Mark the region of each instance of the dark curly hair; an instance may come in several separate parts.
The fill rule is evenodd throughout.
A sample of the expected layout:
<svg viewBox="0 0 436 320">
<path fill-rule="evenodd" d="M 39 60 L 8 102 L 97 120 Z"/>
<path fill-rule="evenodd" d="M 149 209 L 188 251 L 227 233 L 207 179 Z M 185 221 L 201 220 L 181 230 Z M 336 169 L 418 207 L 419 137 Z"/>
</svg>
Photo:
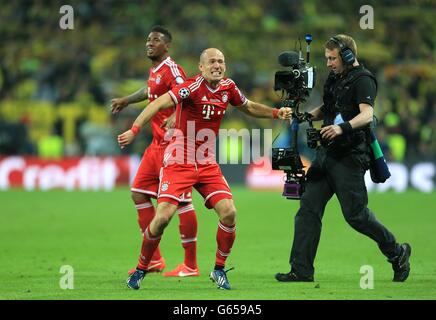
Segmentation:
<svg viewBox="0 0 436 320">
<path fill-rule="evenodd" d="M 152 27 L 150 32 L 156 32 L 160 33 L 164 35 L 165 42 L 167 42 L 167 43 L 172 41 L 172 37 L 171 33 L 167 29 L 162 26 L 158 25 L 156 25 Z"/>
</svg>

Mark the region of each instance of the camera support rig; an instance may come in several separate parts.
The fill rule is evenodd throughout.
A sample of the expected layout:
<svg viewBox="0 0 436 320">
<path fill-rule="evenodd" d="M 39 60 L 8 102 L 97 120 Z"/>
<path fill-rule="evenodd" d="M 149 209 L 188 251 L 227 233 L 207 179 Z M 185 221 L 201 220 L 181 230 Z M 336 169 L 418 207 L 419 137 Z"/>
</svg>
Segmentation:
<svg viewBox="0 0 436 320">
<path fill-rule="evenodd" d="M 282 170 L 286 173 L 286 178 L 282 195 L 288 199 L 300 199 L 304 191 L 306 176 L 298 149 L 298 132 L 300 123 L 308 121 L 311 128 L 313 128 L 310 114 L 306 112 L 304 113 L 299 112 L 299 101 L 288 99 L 281 102 L 280 107 L 288 107 L 292 108 L 291 133 L 291 143 L 289 148 L 272 148 L 273 167 L 272 165 L 273 170 Z"/>
<path fill-rule="evenodd" d="M 291 144 L 289 148 L 272 148 L 272 170 L 283 170 L 286 175 L 283 194 L 287 199 L 300 199 L 304 191 L 306 178 L 306 174 L 298 150 L 298 136 L 299 124 L 305 121 L 309 122 L 309 128 L 316 131 L 313 127 L 311 119 L 312 115 L 306 112 L 302 114 L 299 110 L 299 105 L 305 101 L 314 85 L 315 79 L 315 69 L 309 65 L 311 35 L 306 35 L 305 39 L 307 43 L 307 51 L 306 62 L 302 59 L 301 47 L 299 55 L 295 52 L 284 52 L 279 55 L 279 63 L 284 66 L 293 68 L 289 71 L 278 71 L 275 75 L 275 79 L 274 90 L 280 90 L 287 95 L 280 103 L 278 107 L 287 107 L 292 108 L 291 133 Z"/>
</svg>

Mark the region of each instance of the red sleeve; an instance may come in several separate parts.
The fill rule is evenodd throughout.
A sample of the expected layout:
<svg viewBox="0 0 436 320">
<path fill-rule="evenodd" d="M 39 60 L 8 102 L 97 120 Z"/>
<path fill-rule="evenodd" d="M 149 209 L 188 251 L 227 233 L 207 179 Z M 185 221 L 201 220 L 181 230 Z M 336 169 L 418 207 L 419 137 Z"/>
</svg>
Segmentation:
<svg viewBox="0 0 436 320">
<path fill-rule="evenodd" d="M 170 68 L 172 68 L 168 74 L 168 85 L 170 88 L 174 88 L 174 87 L 184 83 L 186 80 L 186 75 L 183 69 L 183 68 L 178 65 L 174 65 Z"/>
<path fill-rule="evenodd" d="M 231 105 L 236 106 L 240 106 L 244 105 L 247 101 L 247 100 L 245 96 L 239 89 L 235 83 L 233 83 L 229 91 L 230 95 L 230 97 L 229 101 Z"/>
<path fill-rule="evenodd" d="M 187 99 L 191 96 L 191 92 L 189 88 L 189 86 L 193 81 L 188 80 L 183 83 L 174 87 L 169 91 L 168 92 L 176 105 Z"/>
</svg>

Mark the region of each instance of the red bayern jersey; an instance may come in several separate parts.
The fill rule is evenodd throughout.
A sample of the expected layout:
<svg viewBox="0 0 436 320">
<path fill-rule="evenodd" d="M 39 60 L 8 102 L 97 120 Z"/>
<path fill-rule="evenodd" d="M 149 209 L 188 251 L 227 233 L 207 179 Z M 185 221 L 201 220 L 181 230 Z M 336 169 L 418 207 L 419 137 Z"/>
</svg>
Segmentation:
<svg viewBox="0 0 436 320">
<path fill-rule="evenodd" d="M 150 102 L 156 99 L 178 85 L 183 83 L 185 81 L 186 77 L 184 70 L 169 57 L 165 58 L 158 66 L 150 68 L 148 82 L 148 97 Z M 164 142 L 165 129 L 160 127 L 163 123 L 164 119 L 168 118 L 174 111 L 173 109 L 166 109 L 159 112 L 152 118 L 151 123 L 153 138 L 152 144 L 159 145 Z"/>
<path fill-rule="evenodd" d="M 168 92 L 177 106 L 176 113 L 176 128 L 183 134 L 185 159 L 191 162 L 197 150 L 201 146 L 205 149 L 205 141 L 211 143 L 215 146 L 215 139 L 209 142 L 209 137 L 205 138 L 204 136 L 212 132 L 217 138 L 221 122 L 226 112 L 229 103 L 234 106 L 243 106 L 247 101 L 246 97 L 242 94 L 233 80 L 226 78 L 220 80 L 219 85 L 214 89 L 210 87 L 206 79 L 201 74 L 194 77 L 187 79 L 184 83 L 175 87 Z M 177 144 L 176 137 L 173 137 L 172 145 Z M 214 152 L 214 148 L 207 150 Z M 199 135 L 198 133 L 203 130 Z"/>
</svg>

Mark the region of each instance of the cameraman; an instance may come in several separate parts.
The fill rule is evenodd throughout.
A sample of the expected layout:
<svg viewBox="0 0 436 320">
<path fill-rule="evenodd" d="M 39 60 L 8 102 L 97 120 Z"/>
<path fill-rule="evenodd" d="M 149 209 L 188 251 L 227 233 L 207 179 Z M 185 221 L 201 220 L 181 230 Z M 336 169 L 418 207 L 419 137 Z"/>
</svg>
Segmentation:
<svg viewBox="0 0 436 320">
<path fill-rule="evenodd" d="M 287 282 L 314 282 L 314 261 L 321 233 L 321 221 L 327 203 L 335 193 L 341 205 L 343 215 L 352 228 L 374 240 L 392 265 L 394 273 L 393 281 L 403 282 L 407 279 L 410 269 L 409 258 L 412 250 L 409 244 L 398 244 L 393 234 L 382 225 L 367 207 L 368 197 L 364 179 L 365 172 L 369 167 L 369 148 L 368 141 L 369 127 L 373 118 L 373 110 L 377 87 L 375 77 L 356 60 L 357 50 L 355 41 L 349 36 L 338 35 L 329 39 L 325 45 L 325 56 L 327 60 L 327 66 L 331 71 L 324 86 L 323 105 L 310 112 L 313 120 L 324 120 L 321 131 L 322 143 L 317 149 L 316 156 L 308 172 L 306 189 L 301 199 L 300 208 L 295 217 L 294 238 L 290 257 L 291 271 L 287 273 L 279 273 L 275 276 L 278 281 Z"/>
</svg>

